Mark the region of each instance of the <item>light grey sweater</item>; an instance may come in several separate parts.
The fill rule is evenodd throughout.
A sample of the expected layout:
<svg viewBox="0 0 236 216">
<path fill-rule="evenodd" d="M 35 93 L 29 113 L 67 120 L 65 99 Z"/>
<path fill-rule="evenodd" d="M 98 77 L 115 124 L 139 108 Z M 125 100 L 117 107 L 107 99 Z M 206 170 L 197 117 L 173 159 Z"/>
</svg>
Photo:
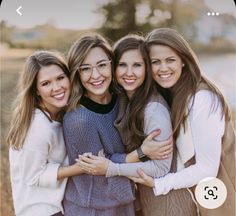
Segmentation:
<svg viewBox="0 0 236 216">
<path fill-rule="evenodd" d="M 163 98 L 159 95 L 154 95 L 144 109 L 144 131 L 145 135 L 149 134 L 153 131 L 157 129 L 161 129 L 161 134 L 154 140 L 161 141 L 166 140 L 172 133 L 172 129 L 170 115 L 167 105 Z M 157 178 L 163 176 L 169 172 L 171 165 L 172 160 L 172 156 L 166 159 L 162 160 L 150 160 L 145 162 L 129 163 L 118 163 L 110 162 L 108 168 L 106 175 L 107 177 L 116 176 L 131 176 L 138 177 L 137 169 L 142 168 L 147 175 Z M 126 138 L 123 133 L 123 125 L 127 122 L 124 122 L 125 119 L 121 117 L 124 112 L 123 110 L 127 101 L 125 98 L 121 98 L 120 107 L 119 114 L 115 122 L 116 127 L 120 130 L 121 136 L 124 142 Z M 119 158 L 119 154 L 115 154 L 111 159 L 116 162 Z M 124 157 L 121 154 L 120 157 Z"/>
</svg>

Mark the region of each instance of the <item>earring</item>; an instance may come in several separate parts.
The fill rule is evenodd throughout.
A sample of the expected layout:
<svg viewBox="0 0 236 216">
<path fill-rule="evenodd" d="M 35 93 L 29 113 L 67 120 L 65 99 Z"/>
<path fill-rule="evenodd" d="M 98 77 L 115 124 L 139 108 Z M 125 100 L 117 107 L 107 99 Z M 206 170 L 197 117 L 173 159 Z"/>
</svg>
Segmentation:
<svg viewBox="0 0 236 216">
<path fill-rule="evenodd" d="M 186 65 L 183 63 L 182 66 L 183 67 Z"/>
</svg>

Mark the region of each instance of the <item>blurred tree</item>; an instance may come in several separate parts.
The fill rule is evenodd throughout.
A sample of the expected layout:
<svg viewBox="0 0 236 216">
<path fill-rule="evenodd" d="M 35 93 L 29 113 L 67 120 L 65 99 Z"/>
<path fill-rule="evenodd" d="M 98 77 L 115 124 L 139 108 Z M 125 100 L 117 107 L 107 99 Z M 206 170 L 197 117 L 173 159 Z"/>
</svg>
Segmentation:
<svg viewBox="0 0 236 216">
<path fill-rule="evenodd" d="M 15 29 L 16 28 L 12 26 L 10 27 L 9 27 L 6 21 L 2 20 L 0 23 L 0 31 L 1 29 L 0 33 L 1 31 L 0 39 L 1 43 L 6 43 L 10 45 L 12 45 L 11 42 L 11 35 L 12 33 Z"/>
<path fill-rule="evenodd" d="M 109 2 L 101 7 L 98 11 L 105 15 L 105 21 L 102 28 L 101 27 L 101 31 L 104 35 L 113 40 L 116 40 L 126 34 L 133 31 L 137 31 L 138 27 L 135 16 L 136 12 L 136 5 L 141 1 L 139 0 L 128 0 L 130 1 L 123 0 L 119 0 L 117 1 L 113 1 Z"/>
<path fill-rule="evenodd" d="M 146 33 L 155 28 L 162 27 L 169 27 L 174 28 L 187 35 L 193 39 L 196 35 L 196 26 L 192 24 L 198 19 L 206 7 L 203 0 L 194 1 L 192 0 L 128 0 L 130 1 L 122 0 L 118 0 L 116 1 L 112 0 L 106 4 L 105 4 L 97 10 L 101 13 L 105 15 L 105 21 L 101 29 L 101 32 L 112 40 L 114 41 L 123 36 L 131 32 L 142 32 Z"/>
</svg>

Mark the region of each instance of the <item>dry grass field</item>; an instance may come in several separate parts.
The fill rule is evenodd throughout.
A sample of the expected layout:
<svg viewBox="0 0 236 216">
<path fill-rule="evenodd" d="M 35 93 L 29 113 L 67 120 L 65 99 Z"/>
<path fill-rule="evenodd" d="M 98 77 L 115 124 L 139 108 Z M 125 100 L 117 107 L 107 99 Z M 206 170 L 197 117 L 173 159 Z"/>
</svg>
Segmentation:
<svg viewBox="0 0 236 216">
<path fill-rule="evenodd" d="M 14 215 L 13 211 L 11 194 L 11 190 L 9 176 L 8 148 L 5 142 L 5 138 L 8 127 L 10 115 L 10 110 L 11 104 L 14 99 L 16 95 L 16 84 L 21 70 L 25 60 L 28 55 L 34 51 L 30 50 L 17 50 L 12 49 L 10 50 L 4 50 L 0 52 L 1 64 L 1 170 L 0 189 L 1 193 L 0 210 L 0 215 L 5 216 L 12 216 Z M 235 111 L 233 114 L 234 124 L 235 127 Z"/>
<path fill-rule="evenodd" d="M 5 216 L 12 216 L 14 215 L 13 211 L 11 194 L 11 190 L 9 176 L 8 148 L 5 142 L 5 137 L 7 132 L 10 116 L 10 112 L 11 105 L 15 97 L 16 93 L 16 86 L 20 71 L 23 65 L 26 58 L 33 50 L 18 50 L 12 49 L 10 50 L 1 50 L 0 54 L 1 64 L 1 124 L 1 177 L 0 182 L 1 200 L 0 205 L 1 212 L 0 210 L 0 215 Z"/>
</svg>

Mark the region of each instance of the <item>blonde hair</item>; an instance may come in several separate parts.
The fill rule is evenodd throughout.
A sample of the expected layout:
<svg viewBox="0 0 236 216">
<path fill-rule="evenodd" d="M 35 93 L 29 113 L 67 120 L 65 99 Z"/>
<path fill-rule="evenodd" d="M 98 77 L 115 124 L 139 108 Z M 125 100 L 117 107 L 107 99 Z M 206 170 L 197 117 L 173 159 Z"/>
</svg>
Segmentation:
<svg viewBox="0 0 236 216">
<path fill-rule="evenodd" d="M 102 48 L 104 52 L 105 52 L 109 59 L 113 61 L 113 56 L 112 49 L 110 45 L 101 35 L 95 34 L 89 34 L 91 35 L 86 35 L 81 38 L 74 43 L 70 49 L 68 53 L 68 65 L 71 75 L 70 73 L 71 89 L 71 94 L 68 106 L 68 111 L 75 109 L 79 104 L 80 100 L 82 96 L 85 92 L 85 90 L 81 82 L 80 77 L 78 71 L 79 66 L 81 65 L 91 49 L 97 47 L 98 47 Z M 112 66 L 112 70 L 113 72 L 113 68 Z M 112 88 L 111 85 L 110 88 Z"/>
<path fill-rule="evenodd" d="M 52 65 L 56 65 L 60 67 L 69 78 L 69 73 L 67 65 L 64 56 L 60 53 L 56 51 L 37 51 L 30 55 L 26 61 L 23 72 L 21 73 L 20 78 L 18 83 L 18 87 L 19 93 L 15 101 L 13 110 L 12 119 L 11 119 L 9 132 L 7 136 L 7 142 L 9 146 L 16 150 L 18 150 L 22 148 L 27 132 L 31 123 L 32 118 L 35 108 L 39 106 L 40 99 L 37 95 L 37 89 L 36 85 L 37 81 L 37 76 L 39 72 L 42 67 Z"/>
</svg>

